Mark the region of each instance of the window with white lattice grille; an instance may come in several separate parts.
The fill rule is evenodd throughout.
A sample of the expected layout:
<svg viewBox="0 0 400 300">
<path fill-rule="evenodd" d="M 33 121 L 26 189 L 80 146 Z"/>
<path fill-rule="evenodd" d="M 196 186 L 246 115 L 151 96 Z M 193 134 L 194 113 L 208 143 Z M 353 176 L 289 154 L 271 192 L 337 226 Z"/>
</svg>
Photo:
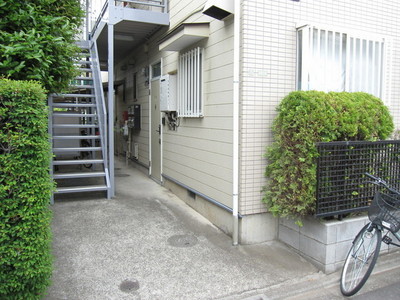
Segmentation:
<svg viewBox="0 0 400 300">
<path fill-rule="evenodd" d="M 308 25 L 298 28 L 297 33 L 297 90 L 346 91 L 352 92 L 361 91 L 369 93 L 382 98 L 382 90 L 384 71 L 384 62 L 385 42 L 384 38 L 363 35 Z"/>
<path fill-rule="evenodd" d="M 203 117 L 203 52 L 203 48 L 196 48 L 185 53 L 179 55 L 178 78 L 178 117 Z"/>
</svg>

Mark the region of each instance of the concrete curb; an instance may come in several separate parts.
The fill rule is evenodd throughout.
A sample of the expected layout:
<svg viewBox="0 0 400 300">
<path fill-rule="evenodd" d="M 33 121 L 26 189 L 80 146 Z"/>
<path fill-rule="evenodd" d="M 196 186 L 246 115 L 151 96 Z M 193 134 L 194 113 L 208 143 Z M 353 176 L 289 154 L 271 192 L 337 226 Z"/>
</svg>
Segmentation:
<svg viewBox="0 0 400 300">
<path fill-rule="evenodd" d="M 238 299 L 243 300 L 269 300 L 284 299 L 291 300 L 328 299 L 349 299 L 340 294 L 339 282 L 341 274 L 341 270 L 334 273 L 327 275 L 321 272 L 307 276 L 303 278 L 286 281 L 276 285 L 255 291 L 249 292 L 236 297 L 221 298 L 221 300 L 234 300 Z M 377 288 L 375 282 L 378 277 L 387 275 L 393 272 L 400 272 L 400 262 L 398 258 L 400 250 L 385 254 L 380 256 L 376 265 L 372 273 L 367 282 L 360 292 L 352 297 L 361 297 Z"/>
</svg>

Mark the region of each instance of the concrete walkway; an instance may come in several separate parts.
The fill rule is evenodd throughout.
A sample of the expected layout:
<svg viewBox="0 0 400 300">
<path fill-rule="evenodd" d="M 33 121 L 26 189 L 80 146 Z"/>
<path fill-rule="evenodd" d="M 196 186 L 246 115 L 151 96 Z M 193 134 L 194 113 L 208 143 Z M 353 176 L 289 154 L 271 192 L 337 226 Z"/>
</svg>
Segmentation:
<svg viewBox="0 0 400 300">
<path fill-rule="evenodd" d="M 53 207 L 53 251 L 55 256 L 53 282 L 44 300 L 69 299 L 73 300 L 108 299 L 188 299 L 192 300 L 197 299 L 283 299 L 295 297 L 301 292 L 306 295 L 313 285 L 317 291 L 323 284 L 325 288 L 333 288 L 338 296 L 338 274 L 327 276 L 321 273 L 312 265 L 280 243 L 274 242 L 249 246 L 232 246 L 232 240 L 167 190 L 155 183 L 144 174 L 132 167 L 127 167 L 121 162 L 117 162 L 116 177 L 116 198 L 107 201 L 103 195 L 89 195 L 57 200 Z"/>
</svg>

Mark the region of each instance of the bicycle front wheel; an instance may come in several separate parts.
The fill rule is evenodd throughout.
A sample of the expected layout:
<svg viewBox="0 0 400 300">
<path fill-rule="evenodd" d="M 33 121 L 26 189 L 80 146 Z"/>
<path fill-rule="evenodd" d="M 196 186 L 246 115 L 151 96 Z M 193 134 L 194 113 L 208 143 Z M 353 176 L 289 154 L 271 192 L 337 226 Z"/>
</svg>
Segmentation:
<svg viewBox="0 0 400 300">
<path fill-rule="evenodd" d="M 374 267 L 378 257 L 381 245 L 382 234 L 381 230 L 369 223 L 363 227 L 354 240 L 351 248 L 346 258 L 341 275 L 340 286 L 342 294 L 346 296 L 351 296 L 358 292 L 366 282 Z"/>
</svg>

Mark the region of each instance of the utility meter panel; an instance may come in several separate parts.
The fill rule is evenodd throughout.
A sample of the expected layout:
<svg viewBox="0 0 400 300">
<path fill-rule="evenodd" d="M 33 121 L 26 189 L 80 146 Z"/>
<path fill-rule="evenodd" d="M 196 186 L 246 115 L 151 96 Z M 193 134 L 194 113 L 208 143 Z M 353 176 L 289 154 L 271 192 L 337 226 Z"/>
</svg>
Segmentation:
<svg viewBox="0 0 400 300">
<path fill-rule="evenodd" d="M 177 76 L 175 75 L 165 75 L 160 77 L 160 111 L 164 112 L 175 111 L 177 110 Z"/>
<path fill-rule="evenodd" d="M 139 103 L 128 107 L 128 127 L 134 129 L 140 129 L 141 110 Z"/>
</svg>

